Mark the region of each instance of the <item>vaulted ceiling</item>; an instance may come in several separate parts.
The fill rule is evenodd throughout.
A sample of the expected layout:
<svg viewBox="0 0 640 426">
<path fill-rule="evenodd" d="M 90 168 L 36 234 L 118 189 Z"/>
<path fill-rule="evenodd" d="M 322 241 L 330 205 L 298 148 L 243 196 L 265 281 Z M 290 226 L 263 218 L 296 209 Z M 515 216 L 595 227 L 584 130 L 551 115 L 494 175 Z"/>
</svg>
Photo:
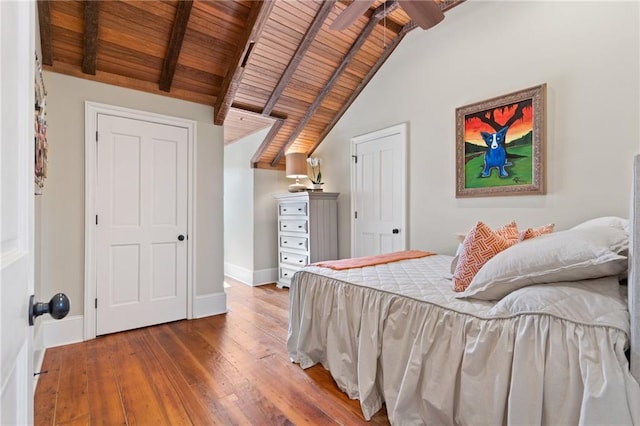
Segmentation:
<svg viewBox="0 0 640 426">
<path fill-rule="evenodd" d="M 190 0 L 62 1 L 38 0 L 38 5 L 43 64 L 47 70 L 213 106 L 215 124 L 224 125 L 225 144 L 270 126 L 270 132 L 251 160 L 254 167 L 283 169 L 286 151 L 312 153 L 408 32 L 417 27 L 395 0 L 376 0 L 367 11 L 344 31 L 331 30 L 329 26 L 350 2 L 311 0 Z M 435 0 L 444 12 L 465 0 Z"/>
</svg>

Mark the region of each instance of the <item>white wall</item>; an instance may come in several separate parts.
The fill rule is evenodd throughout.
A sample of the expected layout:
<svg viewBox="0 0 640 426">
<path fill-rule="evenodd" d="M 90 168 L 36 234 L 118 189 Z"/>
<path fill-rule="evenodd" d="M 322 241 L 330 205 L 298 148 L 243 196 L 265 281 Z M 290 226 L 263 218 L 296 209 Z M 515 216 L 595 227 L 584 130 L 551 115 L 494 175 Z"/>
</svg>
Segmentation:
<svg viewBox="0 0 640 426">
<path fill-rule="evenodd" d="M 244 138 L 232 144 L 224 146 L 224 239 L 225 273 L 237 278 L 237 274 L 228 269 L 233 267 L 253 270 L 253 237 L 254 233 L 253 214 L 253 196 L 254 192 L 253 175 L 249 160 L 261 142 L 259 136 L 263 138 L 268 129 Z"/>
<path fill-rule="evenodd" d="M 251 285 L 255 285 L 273 282 L 277 279 L 277 220 L 276 203 L 272 194 L 286 192 L 289 182 L 286 178 L 284 171 L 254 169 L 250 168 L 250 160 L 269 131 L 267 128 L 226 146 L 224 150 L 224 162 L 225 260 L 225 274 Z"/>
<path fill-rule="evenodd" d="M 72 302 L 70 316 L 84 314 L 84 101 L 92 101 L 189 119 L 197 121 L 196 168 L 196 237 L 197 251 L 195 277 L 196 296 L 223 293 L 223 217 L 222 206 L 223 184 L 223 127 L 213 125 L 213 108 L 193 103 L 103 84 L 55 73 L 47 72 L 43 75 L 48 92 L 47 103 L 47 112 L 49 151 L 49 172 L 40 202 L 40 215 L 41 257 L 39 267 L 42 293 L 41 298 L 47 298 L 59 291 L 66 293 Z"/>
<path fill-rule="evenodd" d="M 603 215 L 628 216 L 632 157 L 638 151 L 640 131 L 639 79 L 640 25 L 639 2 L 550 2 L 528 1 L 509 2 L 469 1 L 449 11 L 443 23 L 427 31 L 415 30 L 408 35 L 313 155 L 322 157 L 326 191 L 341 192 L 339 224 L 341 230 L 340 257 L 350 256 L 350 138 L 403 122 L 409 122 L 409 246 L 451 254 L 457 245 L 451 234 L 469 229 L 478 219 L 496 227 L 515 218 L 522 227 L 554 222 L 560 230 L 587 218 Z M 455 108 L 547 82 L 547 195 L 455 199 Z"/>
<path fill-rule="evenodd" d="M 255 229 L 254 242 L 254 267 L 257 271 L 270 269 L 274 269 L 275 279 L 277 279 L 277 268 L 278 256 L 277 249 L 278 245 L 277 236 L 277 203 L 273 196 L 278 193 L 287 192 L 288 185 L 294 183 L 291 179 L 287 179 L 284 171 L 274 171 L 270 170 L 254 169 L 254 225 Z"/>
</svg>

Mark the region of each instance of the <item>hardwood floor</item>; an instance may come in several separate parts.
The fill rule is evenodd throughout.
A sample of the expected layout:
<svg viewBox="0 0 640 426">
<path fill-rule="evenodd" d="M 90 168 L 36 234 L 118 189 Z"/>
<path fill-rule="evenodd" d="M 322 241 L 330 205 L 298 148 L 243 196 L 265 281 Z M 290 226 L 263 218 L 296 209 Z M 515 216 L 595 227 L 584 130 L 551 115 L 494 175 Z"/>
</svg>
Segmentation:
<svg viewBox="0 0 640 426">
<path fill-rule="evenodd" d="M 207 425 L 211 424 L 240 425 L 368 424 L 389 425 L 384 409 L 367 424 L 362 417 L 358 401 L 350 399 L 339 390 L 328 372 L 318 365 L 306 370 L 289 361 L 286 350 L 288 314 L 288 290 L 269 285 L 255 288 L 227 279 L 228 314 L 194 320 L 177 322 L 104 336 L 87 342 L 47 349 L 42 369 L 49 372 L 40 377 L 35 396 L 35 425 L 65 424 Z"/>
</svg>

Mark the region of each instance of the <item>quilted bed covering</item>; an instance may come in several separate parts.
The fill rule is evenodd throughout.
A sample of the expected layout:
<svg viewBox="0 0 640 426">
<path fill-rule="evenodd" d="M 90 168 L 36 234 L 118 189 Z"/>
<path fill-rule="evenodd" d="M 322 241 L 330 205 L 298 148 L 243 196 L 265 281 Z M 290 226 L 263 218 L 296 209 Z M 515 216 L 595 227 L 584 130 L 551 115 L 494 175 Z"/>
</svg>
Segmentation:
<svg viewBox="0 0 640 426">
<path fill-rule="evenodd" d="M 451 288 L 449 256 L 436 255 L 424 258 L 341 271 L 309 266 L 295 274 L 290 287 L 290 317 L 287 346 L 290 358 L 304 369 L 320 363 L 330 371 L 338 386 L 353 399 L 359 399 L 364 417 L 368 420 L 386 403 L 390 423 L 400 425 L 427 424 L 640 424 L 640 387 L 630 374 L 624 351 L 628 344 L 629 316 L 617 279 L 610 277 L 593 280 L 530 286 L 513 292 L 497 302 L 457 299 Z"/>
</svg>

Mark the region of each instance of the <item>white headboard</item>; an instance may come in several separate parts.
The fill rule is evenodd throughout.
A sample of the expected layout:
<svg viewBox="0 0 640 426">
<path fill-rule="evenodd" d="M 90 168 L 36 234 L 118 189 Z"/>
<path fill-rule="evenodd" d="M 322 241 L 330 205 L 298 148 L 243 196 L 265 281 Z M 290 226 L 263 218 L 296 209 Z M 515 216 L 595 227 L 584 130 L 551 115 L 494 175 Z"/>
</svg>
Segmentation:
<svg viewBox="0 0 640 426">
<path fill-rule="evenodd" d="M 630 233 L 629 262 L 628 297 L 628 301 L 631 323 L 630 369 L 632 374 L 639 383 L 640 381 L 640 155 L 636 155 L 634 159 L 632 196 L 631 201 L 630 224 L 631 228 Z"/>
</svg>

